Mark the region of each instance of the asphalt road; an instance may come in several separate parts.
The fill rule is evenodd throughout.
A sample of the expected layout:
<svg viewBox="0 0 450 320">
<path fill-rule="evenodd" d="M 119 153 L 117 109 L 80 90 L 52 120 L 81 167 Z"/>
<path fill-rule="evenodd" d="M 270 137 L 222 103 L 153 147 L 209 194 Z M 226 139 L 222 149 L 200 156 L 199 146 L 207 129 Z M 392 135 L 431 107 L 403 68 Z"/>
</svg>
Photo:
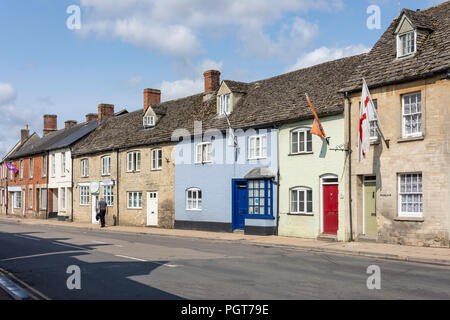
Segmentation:
<svg viewBox="0 0 450 320">
<path fill-rule="evenodd" d="M 176 237 L 131 234 L 50 226 L 27 225 L 11 222 L 1 222 L 0 227 L 0 267 L 10 272 L 38 292 L 51 299 L 169 299 L 281 300 L 302 299 L 450 299 L 450 268 L 349 256 L 311 253 L 290 249 L 267 247 L 250 244 Z M 366 283 L 369 276 L 366 269 L 372 265 L 380 266 L 381 274 L 381 290 L 369 290 Z M 81 289 L 69 289 L 66 282 L 71 275 L 66 272 L 69 266 L 79 266 Z"/>
</svg>

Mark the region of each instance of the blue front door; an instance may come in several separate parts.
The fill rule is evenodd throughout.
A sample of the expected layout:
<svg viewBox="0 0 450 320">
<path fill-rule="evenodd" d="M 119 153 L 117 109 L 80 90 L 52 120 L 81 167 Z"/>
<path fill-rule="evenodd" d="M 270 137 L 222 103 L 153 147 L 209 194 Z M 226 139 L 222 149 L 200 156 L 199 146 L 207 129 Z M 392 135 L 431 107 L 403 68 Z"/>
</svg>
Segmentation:
<svg viewBox="0 0 450 320">
<path fill-rule="evenodd" d="M 244 180 L 234 180 L 233 183 L 233 211 L 232 228 L 233 230 L 237 229 L 244 230 L 245 224 L 245 216 L 248 210 L 248 199 L 247 182 Z"/>
</svg>

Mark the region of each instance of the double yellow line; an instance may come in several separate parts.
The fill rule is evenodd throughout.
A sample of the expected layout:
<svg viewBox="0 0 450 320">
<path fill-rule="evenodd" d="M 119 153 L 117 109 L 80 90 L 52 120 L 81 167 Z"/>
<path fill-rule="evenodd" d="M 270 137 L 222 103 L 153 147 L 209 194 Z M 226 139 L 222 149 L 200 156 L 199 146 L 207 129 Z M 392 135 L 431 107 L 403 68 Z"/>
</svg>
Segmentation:
<svg viewBox="0 0 450 320">
<path fill-rule="evenodd" d="M 12 273 L 7 271 L 2 268 L 0 268 L 0 275 L 2 275 L 6 278 L 8 278 L 12 281 L 16 283 L 21 285 L 23 290 L 25 290 L 30 296 L 33 300 L 51 300 L 51 299 L 36 289 L 19 279 L 13 274 Z"/>
</svg>

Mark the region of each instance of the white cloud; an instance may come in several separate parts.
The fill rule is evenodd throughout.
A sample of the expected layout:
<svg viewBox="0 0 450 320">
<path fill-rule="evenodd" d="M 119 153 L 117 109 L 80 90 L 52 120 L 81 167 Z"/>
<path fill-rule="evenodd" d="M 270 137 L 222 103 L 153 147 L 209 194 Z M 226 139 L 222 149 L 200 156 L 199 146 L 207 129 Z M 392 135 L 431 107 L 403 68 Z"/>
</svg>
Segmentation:
<svg viewBox="0 0 450 320">
<path fill-rule="evenodd" d="M 39 118 L 33 109 L 27 108 L 21 108 L 16 105 L 16 92 L 12 85 L 8 83 L 0 83 L 0 128 L 3 128 L 0 131 L 0 159 L 15 145 L 20 138 L 20 129 L 26 125 L 24 124 L 29 124 L 32 126 L 39 126 Z"/>
<path fill-rule="evenodd" d="M 160 86 L 161 94 L 161 101 L 167 101 L 185 97 L 193 95 L 199 93 L 203 92 L 204 88 L 204 80 L 202 79 L 193 80 L 189 79 L 182 80 L 178 80 L 170 82 L 171 81 L 163 81 Z"/>
<path fill-rule="evenodd" d="M 112 39 L 116 39 L 154 51 L 172 56 L 179 59 L 186 59 L 197 58 L 204 53 L 203 39 L 208 36 L 221 37 L 233 35 L 240 41 L 240 51 L 246 53 L 266 58 L 271 57 L 292 58 L 293 53 L 311 42 L 317 34 L 319 28 L 315 24 L 299 18 L 295 16 L 313 10 L 334 10 L 342 8 L 343 4 L 341 0 L 320 0 L 316 1 L 304 0 L 293 1 L 289 0 L 237 0 L 221 1 L 199 0 L 124 0 L 120 1 L 110 0 L 79 0 L 82 7 L 82 26 L 80 33 L 87 36 L 92 34 Z M 279 27 L 278 24 L 283 22 L 287 14 L 294 16 L 289 22 Z M 280 30 L 268 32 L 274 26 Z"/>
<path fill-rule="evenodd" d="M 296 63 L 286 69 L 287 72 L 305 68 L 322 63 L 338 59 L 355 55 L 368 52 L 371 48 L 365 46 L 361 44 L 359 45 L 353 45 L 341 48 L 330 48 L 324 46 L 306 54 L 297 59 Z"/>
<path fill-rule="evenodd" d="M 15 100 L 16 96 L 16 94 L 14 89 L 11 84 L 5 83 L 0 83 L 0 106 Z"/>
</svg>

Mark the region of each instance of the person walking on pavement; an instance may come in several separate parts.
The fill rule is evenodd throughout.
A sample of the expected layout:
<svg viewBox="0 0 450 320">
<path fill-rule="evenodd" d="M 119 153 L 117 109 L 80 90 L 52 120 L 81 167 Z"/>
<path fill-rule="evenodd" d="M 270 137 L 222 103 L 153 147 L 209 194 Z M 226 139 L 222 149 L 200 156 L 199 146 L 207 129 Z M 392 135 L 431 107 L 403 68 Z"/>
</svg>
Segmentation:
<svg viewBox="0 0 450 320">
<path fill-rule="evenodd" d="M 101 226 L 102 228 L 105 227 L 105 216 L 107 213 L 107 204 L 105 200 L 104 202 L 104 198 L 101 198 L 99 202 L 98 201 L 98 206 L 97 210 L 99 213 L 100 220 L 101 222 Z"/>
</svg>

